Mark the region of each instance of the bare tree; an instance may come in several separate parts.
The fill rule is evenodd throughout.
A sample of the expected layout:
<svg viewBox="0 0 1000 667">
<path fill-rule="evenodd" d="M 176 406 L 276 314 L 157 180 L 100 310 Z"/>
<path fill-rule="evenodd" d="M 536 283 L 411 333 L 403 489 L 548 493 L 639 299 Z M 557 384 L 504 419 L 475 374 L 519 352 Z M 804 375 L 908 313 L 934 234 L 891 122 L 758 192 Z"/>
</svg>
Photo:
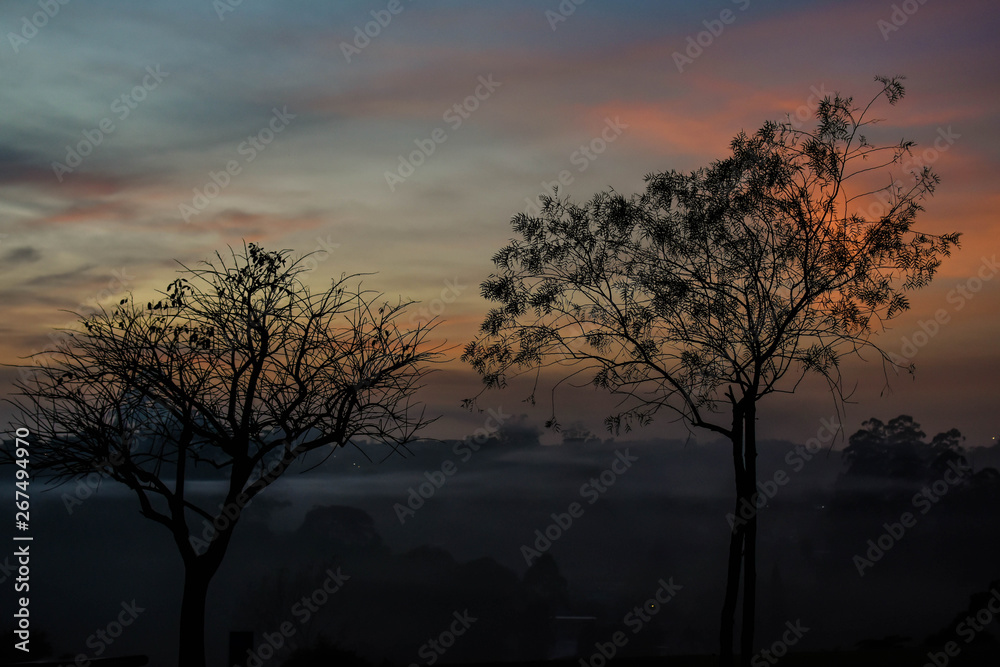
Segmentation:
<svg viewBox="0 0 1000 667">
<path fill-rule="evenodd" d="M 73 331 L 18 383 L 14 401 L 18 423 L 31 426 L 37 435 L 32 464 L 36 474 L 63 481 L 84 476 L 98 468 L 136 493 L 142 515 L 168 528 L 183 560 L 185 574 L 180 619 L 179 666 L 204 667 L 204 627 L 207 590 L 224 557 L 239 518 L 248 503 L 311 451 L 324 458 L 363 437 L 387 445 L 391 454 L 429 422 L 412 397 L 440 351 L 425 344 L 429 326 L 401 329 L 397 322 L 410 302 L 383 303 L 381 295 L 351 284 L 358 276 L 343 276 L 318 294 L 301 282 L 302 260 L 290 261 L 289 251 L 266 251 L 252 243 L 193 269 L 185 267 L 158 300 L 142 303 L 126 297 L 114 308 L 81 319 L 82 329 Z M 193 494 L 185 483 L 208 468 L 225 481 L 225 493 L 215 499 Z"/>
<path fill-rule="evenodd" d="M 731 156 L 688 174 L 674 171 L 647 176 L 645 193 L 627 198 L 613 191 L 599 193 L 583 206 L 550 196 L 538 216 L 516 215 L 511 223 L 518 236 L 492 258 L 498 270 L 481 285 L 484 297 L 499 304 L 488 312 L 477 338 L 462 355 L 484 377 L 485 389 L 505 386 L 510 377 L 534 372 L 532 400 L 544 367 L 571 365 L 553 385 L 552 424 L 556 424 L 556 389 L 580 375 L 621 399 L 606 423 L 612 432 L 648 424 L 662 411 L 692 426 L 719 434 L 731 442 L 738 507 L 755 500 L 757 403 L 768 394 L 793 391 L 808 372 L 825 376 L 839 407 L 844 399 L 838 361 L 869 349 L 881 357 L 885 370 L 897 363 L 871 339 L 883 322 L 909 307 L 905 292 L 926 285 L 958 239 L 958 234 L 933 235 L 913 229 L 921 200 L 932 193 L 939 179 L 927 168 L 886 185 L 872 181 L 903 162 L 913 142 L 876 146 L 865 135 L 870 107 L 882 97 L 892 106 L 905 94 L 900 79 L 876 78 L 882 89 L 863 109 L 838 94 L 821 101 L 811 131 L 769 121 L 751 137 L 741 132 L 731 143 Z M 753 653 L 757 523 L 755 518 L 733 525 L 720 633 L 721 665 L 733 663 L 733 638 L 741 572 L 744 581 L 740 662 L 748 666 Z"/>
</svg>

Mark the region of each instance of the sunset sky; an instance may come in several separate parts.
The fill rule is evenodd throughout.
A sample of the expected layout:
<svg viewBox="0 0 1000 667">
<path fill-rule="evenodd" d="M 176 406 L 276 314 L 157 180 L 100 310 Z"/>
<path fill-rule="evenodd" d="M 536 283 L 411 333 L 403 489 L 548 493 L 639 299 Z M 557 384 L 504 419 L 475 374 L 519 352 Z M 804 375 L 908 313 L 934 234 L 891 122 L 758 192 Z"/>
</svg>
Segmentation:
<svg viewBox="0 0 1000 667">
<path fill-rule="evenodd" d="M 441 312 L 440 334 L 457 349 L 424 395 L 434 413 L 445 414 L 433 433 L 458 438 L 480 425 L 483 417 L 461 411 L 458 401 L 479 391 L 479 379 L 456 359 L 488 309 L 478 286 L 492 271 L 491 257 L 511 236 L 510 219 L 565 172 L 563 193 L 581 201 L 608 187 L 627 194 L 641 190 L 645 174 L 672 169 L 691 170 L 724 156 L 735 133 L 814 109 L 820 96 L 840 91 L 865 102 L 878 91 L 875 75 L 906 75 L 907 96 L 897 107 L 879 106 L 883 137 L 917 141 L 917 155 L 942 177 L 916 227 L 930 233 L 963 232 L 962 246 L 879 341 L 896 354 L 917 337 L 915 378 L 893 377 L 887 393 L 880 363 L 844 365 L 848 389 L 858 384 L 844 424 L 849 435 L 867 418 L 912 414 L 931 434 L 956 426 L 973 446 L 991 444 L 996 435 L 1000 360 L 1000 242 L 999 11 L 992 1 L 822 2 L 801 1 L 611 2 L 607 0 L 473 3 L 395 0 L 368 2 L 181 0 L 168 3 L 54 1 L 48 17 L 36 2 L 9 0 L 0 5 L 0 302 L 4 308 L 0 360 L 9 363 L 46 345 L 46 332 L 73 320 L 60 309 L 81 310 L 133 291 L 140 299 L 171 281 L 177 260 L 189 265 L 245 240 L 297 252 L 324 251 L 308 280 L 319 287 L 341 272 L 375 272 L 364 284 Z M 834 409 L 820 382 L 808 382 L 796 397 L 772 397 L 760 408 L 762 436 L 805 440 Z M 609 402 L 595 390 L 582 390 L 564 403 L 563 419 L 600 431 Z M 481 401 L 542 423 L 548 408 L 518 404 L 524 390 L 483 397 Z M 932 337 L 922 336 L 920 324 L 944 309 L 947 320 Z M 681 426 L 657 423 L 654 433 L 683 434 Z"/>
</svg>

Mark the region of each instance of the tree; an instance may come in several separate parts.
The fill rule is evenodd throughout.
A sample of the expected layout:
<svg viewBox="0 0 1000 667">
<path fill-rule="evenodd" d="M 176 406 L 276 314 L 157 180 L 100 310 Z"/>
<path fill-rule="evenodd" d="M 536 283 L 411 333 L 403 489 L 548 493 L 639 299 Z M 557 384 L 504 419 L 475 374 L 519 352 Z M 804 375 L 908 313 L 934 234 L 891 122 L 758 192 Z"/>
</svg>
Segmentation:
<svg viewBox="0 0 1000 667">
<path fill-rule="evenodd" d="M 482 296 L 498 304 L 487 312 L 478 337 L 466 347 L 463 357 L 482 375 L 486 389 L 506 386 L 508 378 L 567 363 L 572 369 L 553 383 L 552 392 L 579 375 L 622 399 L 605 423 L 613 431 L 649 424 L 661 411 L 731 441 L 738 506 L 755 500 L 757 403 L 770 393 L 793 392 L 805 373 L 817 373 L 827 380 L 839 407 L 843 400 L 839 359 L 874 349 L 886 369 L 905 365 L 871 340 L 881 324 L 909 307 L 905 292 L 926 285 L 958 239 L 958 234 L 935 235 L 914 230 L 914 220 L 939 180 L 927 167 L 882 187 L 871 181 L 875 173 L 902 165 L 914 142 L 878 146 L 865 137 L 872 105 L 882 97 L 892 106 L 905 95 L 901 80 L 876 77 L 882 88 L 863 109 L 838 94 L 820 101 L 814 129 L 798 129 L 789 123 L 766 122 L 753 136 L 741 132 L 731 143 L 732 155 L 691 173 L 670 172 L 647 175 L 645 193 L 627 198 L 612 190 L 599 193 L 583 206 L 549 196 L 537 217 L 518 213 L 511 222 L 517 237 L 493 256 L 497 271 L 482 283 Z M 748 665 L 753 651 L 757 518 L 733 525 L 720 635 L 721 664 L 732 663 L 735 615 L 742 564 L 743 586 L 741 662 Z M 551 425 L 558 425 L 553 397 Z"/>
<path fill-rule="evenodd" d="M 410 302 L 380 303 L 382 296 L 352 283 L 357 276 L 343 276 L 323 292 L 314 293 L 302 282 L 303 260 L 290 261 L 288 250 L 267 251 L 251 243 L 239 254 L 232 250 L 197 268 L 185 268 L 154 303 L 125 298 L 114 308 L 81 319 L 82 330 L 72 331 L 17 386 L 14 403 L 18 423 L 32 426 L 34 437 L 32 466 L 36 476 L 64 481 L 99 471 L 131 489 L 137 496 L 142 515 L 167 527 L 183 560 L 185 574 L 180 619 L 179 665 L 203 667 L 205 606 L 209 583 L 221 564 L 238 521 L 248 503 L 310 452 L 329 454 L 364 437 L 395 450 L 429 422 L 412 398 L 439 352 L 425 345 L 429 325 L 403 330 L 397 322 Z M 187 482 L 208 469 L 226 481 L 223 498 L 201 498 L 190 491 Z"/>
<path fill-rule="evenodd" d="M 964 438 L 958 430 L 953 428 L 934 436 L 930 442 L 923 441 L 926 435 L 910 415 L 900 415 L 886 424 L 875 418 L 863 422 L 862 428 L 850 436 L 849 444 L 842 452 L 842 456 L 848 467 L 846 472 L 848 476 L 882 477 L 908 481 L 924 482 L 936 479 L 952 464 L 965 468 L 968 464 L 962 444 Z"/>
<path fill-rule="evenodd" d="M 848 445 L 840 452 L 847 469 L 838 477 L 835 500 L 836 505 L 870 511 L 874 506 L 904 504 L 920 486 L 931 483 L 945 475 L 973 475 L 962 443 L 965 437 L 955 428 L 937 434 L 928 442 L 919 424 L 908 415 L 900 415 L 885 423 L 875 418 L 865 421 L 860 429 L 850 436 Z"/>
</svg>

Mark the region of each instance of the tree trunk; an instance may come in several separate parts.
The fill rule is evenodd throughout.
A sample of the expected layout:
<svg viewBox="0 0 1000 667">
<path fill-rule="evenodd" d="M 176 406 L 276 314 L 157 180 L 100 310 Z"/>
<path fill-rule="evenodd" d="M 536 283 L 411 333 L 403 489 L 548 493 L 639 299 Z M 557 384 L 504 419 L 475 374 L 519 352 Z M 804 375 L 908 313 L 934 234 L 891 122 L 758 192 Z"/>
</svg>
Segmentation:
<svg viewBox="0 0 1000 667">
<path fill-rule="evenodd" d="M 744 534 L 742 526 L 734 526 L 731 535 L 727 571 L 727 579 L 726 590 L 720 625 L 720 667 L 734 667 L 734 652 L 735 616 L 740 580 Z M 735 512 L 738 517 L 740 503 L 738 499 Z"/>
<path fill-rule="evenodd" d="M 189 561 L 186 561 L 180 619 L 179 648 L 178 667 L 205 667 L 205 613 L 208 587 L 216 569 L 202 557 L 197 557 Z"/>
<path fill-rule="evenodd" d="M 753 500 L 756 491 L 757 477 L 755 427 L 755 405 L 751 402 L 746 409 L 745 418 L 744 459 L 746 488 L 744 492 L 751 500 L 755 509 L 745 526 L 743 561 L 744 582 L 741 639 L 741 666 L 750 667 L 754 649 L 756 586 L 756 550 L 757 518 L 759 510 Z"/>
<path fill-rule="evenodd" d="M 736 492 L 736 503 L 734 511 L 735 521 L 732 528 L 727 569 L 726 589 L 720 624 L 720 654 L 719 663 L 720 667 L 734 667 L 734 654 L 735 616 L 740 583 L 741 568 L 745 535 L 744 527 L 740 520 L 740 513 L 746 488 L 744 460 L 744 414 L 740 405 L 734 405 L 733 422 L 731 433 L 731 440 Z"/>
<path fill-rule="evenodd" d="M 183 549 L 185 571 L 180 620 L 179 654 L 178 667 L 205 667 L 205 613 L 209 584 L 221 565 L 231 539 L 239 514 L 231 519 L 229 526 L 219 531 L 202 555 L 195 555 L 190 545 Z"/>
</svg>

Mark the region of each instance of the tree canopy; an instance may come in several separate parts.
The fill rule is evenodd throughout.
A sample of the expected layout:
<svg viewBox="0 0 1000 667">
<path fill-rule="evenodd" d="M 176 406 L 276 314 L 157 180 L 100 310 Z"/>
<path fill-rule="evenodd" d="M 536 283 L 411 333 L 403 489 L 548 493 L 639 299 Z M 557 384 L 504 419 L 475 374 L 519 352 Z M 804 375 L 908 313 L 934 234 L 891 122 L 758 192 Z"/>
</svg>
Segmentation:
<svg viewBox="0 0 1000 667">
<path fill-rule="evenodd" d="M 913 141 L 882 145 L 870 142 L 871 108 L 881 99 L 894 106 L 905 94 L 900 78 L 875 77 L 882 88 L 864 107 L 837 93 L 820 101 L 812 129 L 769 121 L 751 135 L 741 131 L 730 144 L 731 155 L 687 174 L 676 170 L 646 175 L 646 191 L 628 197 L 608 189 L 580 205 L 555 195 L 544 199 L 538 215 L 516 214 L 511 222 L 516 237 L 492 257 L 497 270 L 482 283 L 482 295 L 494 304 L 484 319 L 478 337 L 466 346 L 463 357 L 482 375 L 486 389 L 506 386 L 508 378 L 559 366 L 567 370 L 554 380 L 551 425 L 558 425 L 555 398 L 559 386 L 580 377 L 620 399 L 604 422 L 614 432 L 648 424 L 661 412 L 731 440 L 738 508 L 756 495 L 756 426 L 758 401 L 771 393 L 793 392 L 807 373 L 817 373 L 827 381 L 839 408 L 844 398 L 840 359 L 873 349 L 887 367 L 901 365 L 872 338 L 885 322 L 910 307 L 906 292 L 926 286 L 959 239 L 958 233 L 933 234 L 915 227 L 924 198 L 932 194 L 939 179 L 927 166 L 903 178 L 889 172 L 909 155 Z M 733 526 L 720 644 L 720 664 L 730 664 L 738 581 L 744 575 L 741 661 L 747 666 L 753 653 L 756 512 L 745 525 Z M 890 175 L 887 186 L 876 180 Z"/>
<path fill-rule="evenodd" d="M 185 586 L 182 604 L 180 665 L 204 665 L 204 606 L 208 583 L 222 562 L 234 528 L 246 506 L 297 461 L 316 451 L 325 459 L 336 447 L 382 444 L 394 452 L 429 422 L 414 396 L 440 352 L 425 341 L 434 323 L 399 326 L 409 301 L 385 302 L 382 295 L 362 287 L 359 276 L 343 275 L 324 290 L 314 292 L 303 280 L 303 258 L 293 261 L 288 250 L 268 251 L 253 243 L 191 269 L 182 265 L 179 276 L 153 300 L 125 297 L 116 306 L 81 318 L 80 329 L 70 331 L 16 383 L 15 422 L 30 426 L 35 436 L 31 465 L 36 477 L 67 480 L 99 472 L 134 491 L 144 516 L 168 528 L 185 564 Z M 188 483 L 198 469 L 211 469 L 226 482 L 220 495 L 193 491 Z"/>
<path fill-rule="evenodd" d="M 922 200 L 933 192 L 939 178 L 924 166 L 908 183 L 897 177 L 884 186 L 872 185 L 871 174 L 903 162 L 914 142 L 877 146 L 866 137 L 870 108 L 880 97 L 895 105 L 905 92 L 899 79 L 877 78 L 883 89 L 862 109 L 850 97 L 834 96 L 820 101 L 815 129 L 798 129 L 789 123 L 768 122 L 752 135 L 740 132 L 731 143 L 731 156 L 689 173 L 674 171 L 647 175 L 645 192 L 628 198 L 612 190 L 596 194 L 584 205 L 548 196 L 539 215 L 517 214 L 511 222 L 517 237 L 492 257 L 498 271 L 482 284 L 483 296 L 496 304 L 483 321 L 480 337 L 466 347 L 465 357 L 483 376 L 488 387 L 503 386 L 510 374 L 554 362 L 577 362 L 577 372 L 590 372 L 590 381 L 623 397 L 622 408 L 607 419 L 612 428 L 648 423 L 659 410 L 670 410 L 694 425 L 722 432 L 728 428 L 707 415 L 746 396 L 756 399 L 773 392 L 793 390 L 797 382 L 782 384 L 789 372 L 819 372 L 840 388 L 838 360 L 874 348 L 888 365 L 897 363 L 874 343 L 870 335 L 909 306 L 907 292 L 928 285 L 941 261 L 959 241 L 956 233 L 934 234 L 914 228 Z"/>
</svg>

